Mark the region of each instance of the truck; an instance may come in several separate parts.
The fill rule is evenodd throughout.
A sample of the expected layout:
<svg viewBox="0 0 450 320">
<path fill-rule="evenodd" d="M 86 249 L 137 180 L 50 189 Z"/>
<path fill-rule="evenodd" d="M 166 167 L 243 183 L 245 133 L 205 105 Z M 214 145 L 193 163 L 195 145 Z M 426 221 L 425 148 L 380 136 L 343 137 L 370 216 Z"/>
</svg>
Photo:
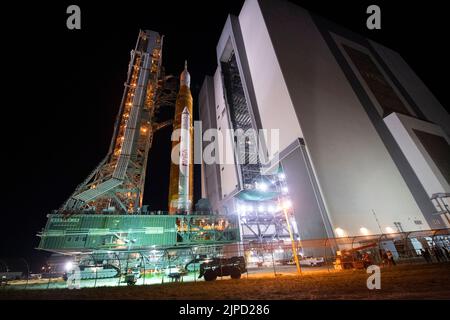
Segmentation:
<svg viewBox="0 0 450 320">
<path fill-rule="evenodd" d="M 367 250 L 372 250 L 378 247 L 377 243 L 370 243 L 354 248 L 348 249 L 344 249 L 337 252 L 337 256 L 334 264 L 336 269 L 364 269 L 373 263 L 372 260 L 372 254 Z"/>
<path fill-rule="evenodd" d="M 200 268 L 199 278 L 204 277 L 204 281 L 213 281 L 217 279 L 217 277 L 229 276 L 233 279 L 240 279 L 242 274 L 243 273 L 247 272 L 246 264 L 245 260 L 243 256 L 237 256 L 229 258 L 216 258 L 206 259 L 200 264 Z"/>
</svg>

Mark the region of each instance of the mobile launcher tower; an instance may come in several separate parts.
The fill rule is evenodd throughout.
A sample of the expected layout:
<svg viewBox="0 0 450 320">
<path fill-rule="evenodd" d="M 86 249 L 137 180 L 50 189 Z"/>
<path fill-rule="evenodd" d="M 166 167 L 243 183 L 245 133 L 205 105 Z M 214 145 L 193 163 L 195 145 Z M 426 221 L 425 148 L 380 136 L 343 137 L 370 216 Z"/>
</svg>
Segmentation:
<svg viewBox="0 0 450 320">
<path fill-rule="evenodd" d="M 133 259 L 133 265 L 149 270 L 161 268 L 168 264 L 173 265 L 186 260 L 186 255 L 195 259 L 198 254 L 223 254 L 224 245 L 236 243 L 240 238 L 238 221 L 235 216 L 199 215 L 191 211 L 192 188 L 190 170 L 186 164 L 192 162 L 190 129 L 187 136 L 181 133 L 180 164 L 178 182 L 178 199 L 188 199 L 186 204 L 178 205 L 175 214 L 168 215 L 151 213 L 142 205 L 148 155 L 155 131 L 172 123 L 170 122 L 157 123 L 155 115 L 161 106 L 173 106 L 176 95 L 172 77 L 164 75 L 162 64 L 163 37 L 153 30 L 140 31 L 135 49 L 131 51 L 131 56 L 123 95 L 115 125 L 113 136 L 107 156 L 77 188 L 61 208 L 49 215 L 45 228 L 37 235 L 41 238 L 38 249 L 72 256 L 80 265 L 95 268 L 95 277 L 105 277 L 114 276 L 123 272 L 123 268 Z M 175 113 L 174 129 L 178 126 L 191 121 L 192 103 L 191 110 L 184 108 L 181 113 Z M 187 70 L 186 66 L 181 76 L 180 91 L 185 90 Z M 178 93 L 177 105 L 180 97 L 185 95 Z"/>
</svg>

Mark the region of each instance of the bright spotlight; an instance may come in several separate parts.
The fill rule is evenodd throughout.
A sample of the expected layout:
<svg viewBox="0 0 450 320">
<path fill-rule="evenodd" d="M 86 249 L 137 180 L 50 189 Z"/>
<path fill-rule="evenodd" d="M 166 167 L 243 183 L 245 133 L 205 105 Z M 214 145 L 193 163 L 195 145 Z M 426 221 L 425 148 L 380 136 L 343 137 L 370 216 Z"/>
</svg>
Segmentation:
<svg viewBox="0 0 450 320">
<path fill-rule="evenodd" d="M 268 207 L 268 211 L 271 213 L 274 213 L 275 211 L 274 205 L 273 207 L 272 205 Z"/>
<path fill-rule="evenodd" d="M 262 182 L 261 183 L 257 183 L 257 189 L 263 192 L 266 192 L 268 189 L 268 185 L 266 183 Z"/>
<path fill-rule="evenodd" d="M 73 263 L 70 261 L 68 261 L 65 265 L 65 270 L 68 271 L 72 271 L 73 267 Z"/>
<path fill-rule="evenodd" d="M 247 205 L 245 209 L 246 212 L 252 212 L 253 210 L 253 206 L 249 205 Z"/>
<path fill-rule="evenodd" d="M 369 234 L 369 230 L 367 228 L 363 227 L 360 228 L 360 233 L 363 235 L 367 235 Z"/>
<path fill-rule="evenodd" d="M 288 193 L 288 188 L 287 187 L 283 187 L 282 190 L 283 193 L 286 194 Z"/>
<path fill-rule="evenodd" d="M 341 228 L 336 228 L 335 231 L 337 236 L 340 237 L 344 237 L 345 235 L 345 231 Z"/>
<path fill-rule="evenodd" d="M 292 202 L 289 200 L 285 200 L 283 203 L 283 209 L 288 209 L 292 208 Z"/>
<path fill-rule="evenodd" d="M 386 227 L 385 229 L 387 233 L 393 233 L 396 232 L 392 229 L 394 228 L 388 227 Z"/>
<path fill-rule="evenodd" d="M 278 177 L 280 180 L 284 180 L 286 177 L 284 173 L 280 173 L 279 172 Z"/>
<path fill-rule="evenodd" d="M 259 213 L 260 212 L 264 212 L 264 206 L 260 205 L 258 208 Z"/>
</svg>

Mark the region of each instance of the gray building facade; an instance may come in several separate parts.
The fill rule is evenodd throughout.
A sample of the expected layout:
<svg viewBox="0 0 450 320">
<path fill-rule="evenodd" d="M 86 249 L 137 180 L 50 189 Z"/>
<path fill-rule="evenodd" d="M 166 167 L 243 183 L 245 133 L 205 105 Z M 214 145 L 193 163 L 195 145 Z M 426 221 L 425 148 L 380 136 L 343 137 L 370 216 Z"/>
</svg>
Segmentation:
<svg viewBox="0 0 450 320">
<path fill-rule="evenodd" d="M 257 169 L 263 174 L 267 167 L 281 166 L 300 239 L 311 239 L 384 233 L 450 227 L 450 177 L 450 116 L 425 85 L 398 53 L 336 25 L 286 1 L 260 0 L 247 0 L 238 17 L 229 15 L 216 49 L 218 65 L 215 76 L 206 78 L 201 91 L 200 109 L 204 130 L 208 127 L 220 130 L 244 128 L 278 130 L 278 145 L 272 149 L 266 135 L 262 140 L 264 159 Z M 243 193 L 253 188 L 252 183 L 259 176 L 253 175 L 255 167 L 245 167 L 237 162 L 232 164 L 205 165 L 203 179 L 205 194 L 221 213 L 235 214 Z M 232 145 L 236 143 L 232 137 L 224 137 Z M 431 201 L 440 194 L 439 203 Z"/>
</svg>

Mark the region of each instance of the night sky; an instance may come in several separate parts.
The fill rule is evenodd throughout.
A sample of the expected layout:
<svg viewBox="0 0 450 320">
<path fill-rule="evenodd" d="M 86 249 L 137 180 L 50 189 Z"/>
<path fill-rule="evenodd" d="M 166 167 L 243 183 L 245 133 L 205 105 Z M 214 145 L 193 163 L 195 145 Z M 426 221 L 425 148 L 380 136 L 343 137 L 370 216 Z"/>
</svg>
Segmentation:
<svg viewBox="0 0 450 320">
<path fill-rule="evenodd" d="M 126 75 L 130 51 L 135 45 L 139 29 L 151 29 L 164 34 L 163 63 L 167 74 L 178 74 L 182 71 L 184 60 L 188 59 L 194 105 L 197 110 L 197 95 L 205 75 L 214 73 L 216 66 L 215 48 L 228 13 L 238 14 L 244 1 L 123 1 L 93 2 L 94 1 L 51 1 L 28 4 L 18 1 L 2 13 L 12 19 L 2 27 L 2 135 L 2 182 L 0 257 L 24 257 L 38 266 L 46 256 L 33 249 L 39 242 L 35 234 L 45 226 L 47 212 L 58 208 L 107 153 Z M 444 106 L 449 106 L 448 85 L 449 54 L 445 46 L 448 30 L 444 8 L 441 1 L 429 1 L 420 5 L 410 1 L 395 1 L 396 5 L 379 1 L 344 1 L 312 1 L 293 1 L 314 12 L 375 40 L 399 52 L 428 86 Z M 150 154 L 144 203 L 157 210 L 166 210 L 170 154 L 170 127 L 157 134 Z M 365 27 L 366 9 L 369 4 L 379 4 L 382 10 L 382 30 L 370 31 Z M 82 30 L 68 30 L 66 26 L 66 7 L 71 4 L 79 4 L 82 14 Z M 196 200 L 200 192 L 198 168 L 196 174 Z M 170 116 L 170 110 L 164 116 Z"/>
</svg>

